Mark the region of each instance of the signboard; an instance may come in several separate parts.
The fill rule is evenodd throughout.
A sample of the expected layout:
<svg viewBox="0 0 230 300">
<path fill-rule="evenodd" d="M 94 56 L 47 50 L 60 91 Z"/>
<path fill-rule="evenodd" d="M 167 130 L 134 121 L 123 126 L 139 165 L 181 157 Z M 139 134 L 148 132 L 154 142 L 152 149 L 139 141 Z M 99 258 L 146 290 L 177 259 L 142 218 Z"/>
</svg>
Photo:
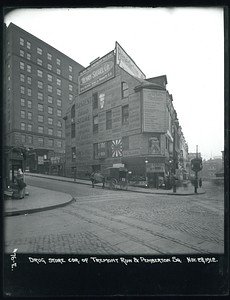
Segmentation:
<svg viewBox="0 0 230 300">
<path fill-rule="evenodd" d="M 88 90 L 93 88 L 98 85 L 114 77 L 115 75 L 114 53 L 112 51 L 85 69 L 83 71 L 79 72 L 79 94 L 80 94 Z"/>
<path fill-rule="evenodd" d="M 192 159 L 191 162 L 191 167 L 193 171 L 197 172 L 201 170 L 203 166 L 202 165 L 202 159 L 197 157 L 197 158 Z"/>
<path fill-rule="evenodd" d="M 55 156 L 57 157 L 51 157 L 51 158 L 50 161 L 51 159 L 51 164 L 59 164 L 60 162 L 60 156 Z"/>
<path fill-rule="evenodd" d="M 133 76 L 137 77 L 141 79 L 145 79 L 146 77 L 144 73 L 139 69 L 135 63 L 128 55 L 118 43 L 117 41 L 116 44 L 116 64 L 118 65 L 127 72 Z"/>
<path fill-rule="evenodd" d="M 167 132 L 166 111 L 166 91 L 153 90 L 149 89 L 143 89 L 143 132 Z"/>
<path fill-rule="evenodd" d="M 146 173 L 154 173 L 165 172 L 165 164 L 163 163 L 147 163 L 146 166 Z"/>
</svg>

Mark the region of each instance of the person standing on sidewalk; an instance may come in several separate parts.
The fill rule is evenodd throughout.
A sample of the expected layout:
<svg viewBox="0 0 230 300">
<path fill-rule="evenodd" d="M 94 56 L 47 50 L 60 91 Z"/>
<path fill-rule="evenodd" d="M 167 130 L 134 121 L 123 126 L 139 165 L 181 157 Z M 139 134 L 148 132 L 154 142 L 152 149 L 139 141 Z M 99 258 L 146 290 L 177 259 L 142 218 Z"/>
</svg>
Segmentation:
<svg viewBox="0 0 230 300">
<path fill-rule="evenodd" d="M 20 199 L 23 199 L 25 195 L 25 190 L 26 184 L 23 179 L 23 173 L 19 170 L 18 169 L 16 181 L 18 186 L 18 192 L 20 196 Z"/>
<path fill-rule="evenodd" d="M 200 178 L 199 181 L 199 187 L 202 187 L 202 178 Z"/>
</svg>

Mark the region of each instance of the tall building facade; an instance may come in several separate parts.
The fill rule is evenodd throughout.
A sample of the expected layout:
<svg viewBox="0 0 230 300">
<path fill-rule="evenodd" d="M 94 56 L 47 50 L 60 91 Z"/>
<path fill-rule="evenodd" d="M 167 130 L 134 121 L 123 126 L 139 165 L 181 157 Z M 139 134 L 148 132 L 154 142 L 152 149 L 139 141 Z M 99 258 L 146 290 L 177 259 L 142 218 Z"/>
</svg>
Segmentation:
<svg viewBox="0 0 230 300">
<path fill-rule="evenodd" d="M 5 72 L 4 99 L 4 141 L 8 160 L 7 164 L 12 164 L 14 149 L 23 148 L 30 148 L 29 159 L 29 166 L 31 171 L 44 172 L 60 171 L 63 166 L 65 154 L 65 126 L 63 118 L 68 108 L 78 93 L 78 74 L 84 67 L 46 43 L 15 25 L 11 23 L 8 27 L 5 27 L 4 37 L 5 41 L 5 63 L 4 68 Z"/>
<path fill-rule="evenodd" d="M 103 173 L 107 167 L 116 166 L 123 166 L 132 172 L 131 179 L 139 181 L 147 181 L 150 186 L 157 187 L 160 180 L 174 173 L 179 178 L 183 179 L 186 175 L 188 156 L 188 148 L 173 105 L 173 99 L 166 89 L 167 80 L 166 75 L 147 79 L 143 73 L 117 42 L 115 49 L 103 57 L 96 60 L 79 73 L 79 95 L 75 98 L 75 102 L 70 106 L 65 117 L 66 129 L 66 176 L 72 176 L 75 170 L 77 177 L 84 177 L 86 173 L 99 170 Z"/>
</svg>

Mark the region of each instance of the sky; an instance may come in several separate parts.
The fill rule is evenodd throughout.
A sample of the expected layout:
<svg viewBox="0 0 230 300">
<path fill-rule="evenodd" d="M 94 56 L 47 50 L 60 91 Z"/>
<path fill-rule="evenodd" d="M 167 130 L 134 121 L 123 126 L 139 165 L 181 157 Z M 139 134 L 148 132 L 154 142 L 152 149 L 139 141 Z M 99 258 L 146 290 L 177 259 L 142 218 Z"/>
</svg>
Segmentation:
<svg viewBox="0 0 230 300">
<path fill-rule="evenodd" d="M 159 8 L 112 7 L 108 8 L 42 8 L 34 9 L 18 8 L 6 15 L 4 21 L 8 27 L 11 22 L 57 49 L 86 68 L 95 58 L 103 56 L 114 49 L 116 40 L 148 78 L 157 76 L 166 75 L 168 83 L 166 88 L 173 97 L 173 104 L 178 116 L 179 122 L 190 152 L 196 153 L 196 146 L 205 160 L 219 156 L 224 149 L 224 30 L 223 7 L 188 7 L 182 8 L 178 7 L 172 8 L 163 7 Z"/>
</svg>

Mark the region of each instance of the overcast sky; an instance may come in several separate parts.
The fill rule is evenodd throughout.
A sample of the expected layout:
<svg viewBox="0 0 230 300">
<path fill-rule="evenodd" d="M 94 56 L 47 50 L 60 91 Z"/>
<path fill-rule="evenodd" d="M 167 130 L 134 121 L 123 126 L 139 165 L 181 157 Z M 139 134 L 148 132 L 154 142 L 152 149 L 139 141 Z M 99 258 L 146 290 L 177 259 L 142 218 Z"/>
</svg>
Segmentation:
<svg viewBox="0 0 230 300">
<path fill-rule="evenodd" d="M 85 67 L 97 57 L 101 57 L 114 49 L 116 40 L 148 78 L 166 74 L 168 82 L 167 89 L 173 97 L 173 101 L 182 130 L 189 147 L 189 152 L 196 152 L 196 144 L 204 159 L 216 156 L 221 156 L 221 152 L 224 148 L 224 41 L 223 8 L 197 8 L 88 8 L 62 9 L 17 9 L 5 16 L 5 22 L 7 26 L 12 22 L 60 51 Z"/>
</svg>

